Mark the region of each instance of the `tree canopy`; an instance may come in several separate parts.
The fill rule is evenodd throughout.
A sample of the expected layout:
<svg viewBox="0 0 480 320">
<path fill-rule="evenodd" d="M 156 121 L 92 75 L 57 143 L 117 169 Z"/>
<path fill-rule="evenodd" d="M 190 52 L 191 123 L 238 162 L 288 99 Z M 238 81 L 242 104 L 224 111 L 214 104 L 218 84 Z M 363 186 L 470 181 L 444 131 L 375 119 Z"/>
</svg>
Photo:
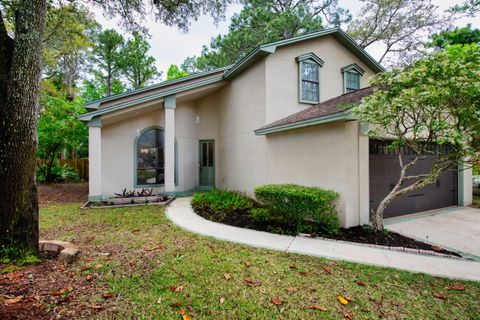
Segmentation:
<svg viewBox="0 0 480 320">
<path fill-rule="evenodd" d="M 444 30 L 437 34 L 432 35 L 431 39 L 429 46 L 443 49 L 444 48 L 449 45 L 464 44 L 468 44 L 475 43 L 480 44 L 480 29 L 473 29 L 469 23 L 466 27 L 460 28 L 458 27 L 454 29 Z"/>
<path fill-rule="evenodd" d="M 369 123 L 370 127 L 369 133 L 374 136 L 392 137 L 391 148 L 406 147 L 415 155 L 414 160 L 406 163 L 399 152 L 400 178 L 392 190 L 379 205 L 372 220 L 377 230 L 383 228 L 383 212 L 390 202 L 396 197 L 421 188 L 436 181 L 437 177 L 445 170 L 463 167 L 477 162 L 480 158 L 480 88 L 478 80 L 480 76 L 480 46 L 475 44 L 449 46 L 444 50 L 438 50 L 402 70 L 396 69 L 376 75 L 370 83 L 378 89 L 371 96 L 364 98 L 361 104 L 352 108 L 360 121 Z M 412 175 L 410 171 L 424 156 L 434 154 L 438 156 L 430 171 L 419 175 Z M 436 146 L 445 146 L 449 152 L 438 152 Z"/>
<path fill-rule="evenodd" d="M 298 0 L 294 1 L 256 0 L 242 0 L 243 7 L 240 13 L 233 15 L 229 28 L 229 32 L 224 35 L 219 35 L 211 40 L 210 47 L 204 46 L 200 57 L 188 57 L 182 65 L 182 69 L 190 73 L 222 67 L 234 63 L 257 46 L 261 44 L 289 38 L 321 29 L 328 25 L 338 26 L 349 21 L 351 17 L 348 11 L 338 6 L 338 0 Z"/>
</svg>

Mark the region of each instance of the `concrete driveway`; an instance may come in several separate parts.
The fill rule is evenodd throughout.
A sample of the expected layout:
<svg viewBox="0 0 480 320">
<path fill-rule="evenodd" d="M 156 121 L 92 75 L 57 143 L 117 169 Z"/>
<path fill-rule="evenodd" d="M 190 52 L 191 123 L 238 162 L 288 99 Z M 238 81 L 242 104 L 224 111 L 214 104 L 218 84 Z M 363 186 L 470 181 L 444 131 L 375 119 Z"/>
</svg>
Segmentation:
<svg viewBox="0 0 480 320">
<path fill-rule="evenodd" d="M 398 233 L 455 251 L 469 255 L 473 258 L 480 260 L 480 209 L 468 207 L 453 207 L 445 209 L 435 210 L 422 213 L 386 219 L 385 224 L 386 229 L 394 231 Z"/>
</svg>

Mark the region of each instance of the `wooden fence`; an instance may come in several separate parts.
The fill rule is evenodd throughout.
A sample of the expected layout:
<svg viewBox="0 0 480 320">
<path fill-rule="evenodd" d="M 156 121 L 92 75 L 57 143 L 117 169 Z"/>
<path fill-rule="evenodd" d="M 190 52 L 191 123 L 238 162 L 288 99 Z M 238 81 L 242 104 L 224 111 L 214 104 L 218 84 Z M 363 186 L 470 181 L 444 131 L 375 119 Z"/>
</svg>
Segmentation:
<svg viewBox="0 0 480 320">
<path fill-rule="evenodd" d="M 89 166 L 88 158 L 83 158 L 81 159 L 70 159 L 64 160 L 66 159 L 55 160 L 55 163 L 58 164 L 63 167 L 65 165 L 66 165 L 74 169 L 82 180 L 88 180 Z M 45 159 L 37 159 L 37 166 L 41 166 L 45 163 Z"/>
</svg>

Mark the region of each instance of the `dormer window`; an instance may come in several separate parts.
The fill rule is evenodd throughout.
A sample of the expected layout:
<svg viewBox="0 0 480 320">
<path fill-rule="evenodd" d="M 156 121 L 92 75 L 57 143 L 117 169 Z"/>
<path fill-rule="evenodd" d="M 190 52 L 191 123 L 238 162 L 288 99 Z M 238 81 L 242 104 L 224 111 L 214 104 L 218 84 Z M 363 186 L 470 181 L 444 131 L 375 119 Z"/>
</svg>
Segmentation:
<svg viewBox="0 0 480 320">
<path fill-rule="evenodd" d="M 306 103 L 315 104 L 320 102 L 320 67 L 322 67 L 324 63 L 320 58 L 313 53 L 309 53 L 300 56 L 296 58 L 299 68 L 299 101 L 302 103 Z"/>
<path fill-rule="evenodd" d="M 343 92 L 345 93 L 349 93 L 360 89 L 360 77 L 363 76 L 363 75 L 365 71 L 356 64 L 355 63 L 342 68 L 341 70 L 343 74 L 343 85 L 344 89 Z"/>
</svg>

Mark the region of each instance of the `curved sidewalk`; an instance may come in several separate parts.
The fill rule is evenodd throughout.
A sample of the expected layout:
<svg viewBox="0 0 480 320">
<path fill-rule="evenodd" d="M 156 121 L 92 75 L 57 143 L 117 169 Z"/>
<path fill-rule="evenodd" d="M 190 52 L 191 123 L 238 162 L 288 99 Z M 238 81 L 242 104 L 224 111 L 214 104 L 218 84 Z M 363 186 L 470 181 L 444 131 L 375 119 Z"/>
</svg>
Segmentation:
<svg viewBox="0 0 480 320">
<path fill-rule="evenodd" d="M 298 237 L 280 235 L 225 225 L 207 220 L 194 213 L 190 205 L 191 197 L 186 198 L 179 198 L 172 202 L 166 209 L 167 217 L 175 224 L 190 231 L 222 240 L 258 247 L 288 252 L 328 258 L 330 259 L 347 261 L 400 269 L 418 273 L 424 273 L 436 276 L 468 280 L 480 281 L 480 262 L 449 258 L 422 255 L 377 248 L 337 241 L 311 238 L 296 236 Z"/>
</svg>

